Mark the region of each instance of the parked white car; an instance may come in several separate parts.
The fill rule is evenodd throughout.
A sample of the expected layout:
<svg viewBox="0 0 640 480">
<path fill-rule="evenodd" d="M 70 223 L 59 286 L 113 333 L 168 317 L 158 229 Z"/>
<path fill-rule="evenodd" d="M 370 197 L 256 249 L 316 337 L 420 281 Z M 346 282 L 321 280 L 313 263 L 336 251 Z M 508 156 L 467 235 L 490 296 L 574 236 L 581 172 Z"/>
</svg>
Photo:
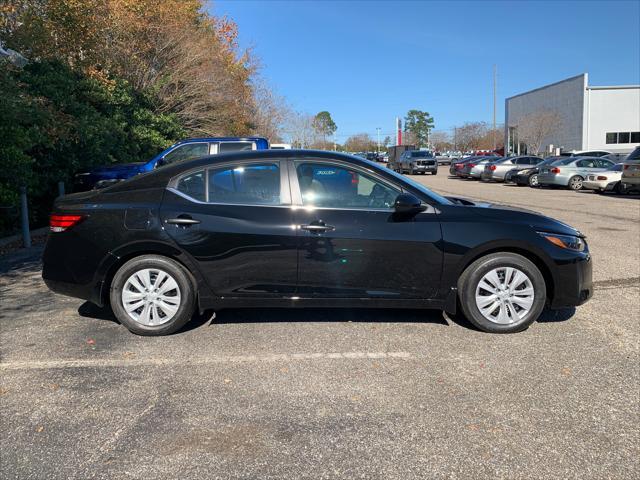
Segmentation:
<svg viewBox="0 0 640 480">
<path fill-rule="evenodd" d="M 607 170 L 600 172 L 588 173 L 582 184 L 582 188 L 588 190 L 593 190 L 599 193 L 612 192 L 619 193 L 623 193 L 623 187 L 621 182 L 621 178 L 623 173 L 623 164 L 617 164 Z"/>
</svg>

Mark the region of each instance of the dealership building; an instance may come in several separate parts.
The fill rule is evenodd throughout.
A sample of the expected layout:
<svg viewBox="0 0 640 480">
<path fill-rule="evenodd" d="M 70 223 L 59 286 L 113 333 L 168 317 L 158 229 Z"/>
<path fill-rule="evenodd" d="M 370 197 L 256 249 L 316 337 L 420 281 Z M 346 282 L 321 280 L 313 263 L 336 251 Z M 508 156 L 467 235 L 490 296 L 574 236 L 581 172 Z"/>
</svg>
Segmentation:
<svg viewBox="0 0 640 480">
<path fill-rule="evenodd" d="M 528 153 L 526 145 L 519 137 L 519 125 L 522 132 L 526 122 L 529 133 L 535 117 L 539 124 L 551 117 L 554 127 L 545 129 L 539 126 L 537 131 L 544 135 L 539 152 L 555 152 L 604 150 L 614 153 L 628 153 L 640 144 L 640 85 L 612 86 L 589 86 L 587 73 L 585 73 L 508 98 L 505 102 L 505 141 L 506 151 L 518 154 Z"/>
</svg>

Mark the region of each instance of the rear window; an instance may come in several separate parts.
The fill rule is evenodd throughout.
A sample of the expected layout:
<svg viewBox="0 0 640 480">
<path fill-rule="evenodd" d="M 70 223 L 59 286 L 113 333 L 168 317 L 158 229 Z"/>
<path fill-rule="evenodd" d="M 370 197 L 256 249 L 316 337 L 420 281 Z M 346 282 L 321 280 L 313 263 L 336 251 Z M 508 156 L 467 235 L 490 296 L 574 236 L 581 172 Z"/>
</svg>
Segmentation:
<svg viewBox="0 0 640 480">
<path fill-rule="evenodd" d="M 554 165 L 567 165 L 574 162 L 576 160 L 575 157 L 569 157 L 564 159 L 558 160 L 552 163 Z"/>
</svg>

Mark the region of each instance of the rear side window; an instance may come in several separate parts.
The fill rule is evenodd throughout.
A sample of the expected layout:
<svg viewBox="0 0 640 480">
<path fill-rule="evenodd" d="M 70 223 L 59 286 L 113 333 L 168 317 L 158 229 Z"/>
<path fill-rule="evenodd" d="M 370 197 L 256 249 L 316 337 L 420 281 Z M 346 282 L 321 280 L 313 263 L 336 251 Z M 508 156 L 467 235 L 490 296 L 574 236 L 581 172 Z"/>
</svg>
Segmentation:
<svg viewBox="0 0 640 480">
<path fill-rule="evenodd" d="M 218 152 L 221 153 L 240 151 L 253 150 L 253 142 L 221 142 L 218 147 Z"/>
<path fill-rule="evenodd" d="M 248 165 L 215 169 L 210 169 L 208 173 L 208 203 L 214 203 L 248 204 L 255 205 L 280 205 L 280 172 L 277 164 L 252 164 Z"/>
<path fill-rule="evenodd" d="M 588 159 L 584 159 L 577 162 L 576 161 L 577 166 L 583 168 L 596 168 L 597 166 L 594 160 Z"/>
<path fill-rule="evenodd" d="M 191 173 L 181 178 L 176 185 L 176 189 L 182 193 L 194 199 L 202 202 L 206 201 L 205 178 L 205 170 L 199 170 L 199 171 Z"/>
</svg>

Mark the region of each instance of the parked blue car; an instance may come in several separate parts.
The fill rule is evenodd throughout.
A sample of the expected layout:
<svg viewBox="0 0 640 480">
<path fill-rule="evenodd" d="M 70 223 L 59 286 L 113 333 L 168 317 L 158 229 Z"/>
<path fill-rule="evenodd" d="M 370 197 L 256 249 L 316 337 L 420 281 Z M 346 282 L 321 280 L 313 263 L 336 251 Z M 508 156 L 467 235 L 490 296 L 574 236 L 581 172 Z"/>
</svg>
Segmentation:
<svg viewBox="0 0 640 480">
<path fill-rule="evenodd" d="M 248 150 L 264 150 L 269 149 L 269 143 L 267 139 L 260 137 L 214 137 L 210 138 L 196 138 L 180 141 L 161 152 L 149 161 L 125 164 L 117 164 L 99 167 L 87 172 L 80 172 L 75 175 L 73 191 L 77 192 L 103 188 L 112 184 L 175 162 L 182 161 L 214 154 Z"/>
</svg>

